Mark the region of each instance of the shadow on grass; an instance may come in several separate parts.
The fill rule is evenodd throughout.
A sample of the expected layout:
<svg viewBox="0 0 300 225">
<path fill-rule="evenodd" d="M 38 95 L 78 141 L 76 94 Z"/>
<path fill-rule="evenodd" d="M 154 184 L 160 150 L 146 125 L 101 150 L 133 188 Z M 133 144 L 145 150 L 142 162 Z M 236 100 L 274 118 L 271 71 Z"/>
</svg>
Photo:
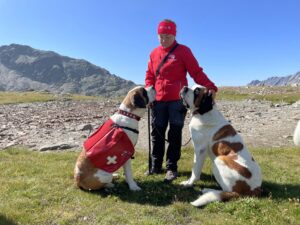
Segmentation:
<svg viewBox="0 0 300 225">
<path fill-rule="evenodd" d="M 17 225 L 17 223 L 9 219 L 3 215 L 0 214 L 0 225 Z"/>
<path fill-rule="evenodd" d="M 199 187 L 184 188 L 176 182 L 172 183 L 164 183 L 163 181 L 164 175 L 150 176 L 142 181 L 137 181 L 142 190 L 134 192 L 129 190 L 128 186 L 125 180 L 119 181 L 114 182 L 115 187 L 111 189 L 108 188 L 97 191 L 91 191 L 90 194 L 98 195 L 104 198 L 112 196 L 116 196 L 122 200 L 122 201 L 141 204 L 143 205 L 166 206 L 174 203 L 175 202 L 181 202 L 188 203 L 195 200 L 199 194 Z M 200 179 L 203 181 L 214 182 L 214 178 L 210 175 L 202 174 Z M 190 172 L 181 172 L 178 176 L 185 176 L 190 175 Z M 206 185 L 206 187 L 219 189 L 217 185 L 211 184 L 213 185 Z"/>
<path fill-rule="evenodd" d="M 213 176 L 206 174 L 201 174 L 201 185 L 197 184 L 193 187 L 189 188 L 184 188 L 176 182 L 168 184 L 163 182 L 163 174 L 159 177 L 153 176 L 138 182 L 139 186 L 143 189 L 140 191 L 130 191 L 127 184 L 124 180 L 115 182 L 115 187 L 111 189 L 105 189 L 97 191 L 91 191 L 90 194 L 98 195 L 104 198 L 113 196 L 117 196 L 121 200 L 126 202 L 142 204 L 143 205 L 166 206 L 178 202 L 188 203 L 195 200 L 199 194 L 200 188 L 211 188 L 220 190 L 220 188 Z M 284 200 L 298 198 L 300 197 L 300 185 L 286 184 L 279 184 L 267 181 L 263 181 L 262 187 L 263 189 L 262 198 L 270 198 L 278 200 Z M 190 172 L 180 172 L 179 175 L 189 177 Z"/>
<path fill-rule="evenodd" d="M 177 184 L 167 184 L 162 181 L 158 181 L 148 180 L 150 181 L 139 182 L 139 186 L 143 189 L 140 191 L 130 191 L 126 182 L 122 181 L 115 184 L 115 188 L 96 191 L 92 191 L 91 194 L 99 195 L 104 198 L 108 197 L 112 195 L 114 196 L 118 196 L 122 201 L 141 204 L 143 205 L 166 206 L 171 204 L 175 202 L 189 202 L 193 200 L 197 196 L 199 192 L 192 188 L 183 188 Z"/>
<path fill-rule="evenodd" d="M 267 181 L 263 181 L 262 185 L 263 191 L 262 197 L 269 197 L 273 199 L 280 200 L 293 199 L 297 198 L 298 200 L 300 197 L 300 184 L 279 184 L 272 182 Z"/>
</svg>

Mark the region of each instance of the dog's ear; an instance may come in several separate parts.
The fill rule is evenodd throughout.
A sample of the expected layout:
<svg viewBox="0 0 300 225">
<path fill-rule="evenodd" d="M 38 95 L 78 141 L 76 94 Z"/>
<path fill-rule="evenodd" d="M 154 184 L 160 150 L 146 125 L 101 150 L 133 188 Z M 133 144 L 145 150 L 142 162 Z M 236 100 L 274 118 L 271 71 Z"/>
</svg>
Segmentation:
<svg viewBox="0 0 300 225">
<path fill-rule="evenodd" d="M 202 89 L 198 87 L 196 88 L 195 88 L 193 92 L 194 92 L 194 105 L 196 108 L 200 107 L 201 102 L 204 96 L 205 89 Z"/>
<path fill-rule="evenodd" d="M 207 112 L 208 112 L 213 109 L 213 101 L 212 94 L 211 94 L 207 92 L 203 95 L 203 96 L 200 103 L 199 107 L 197 111 L 202 115 Z"/>
<path fill-rule="evenodd" d="M 146 108 L 146 103 L 144 99 L 139 93 L 135 93 L 135 94 L 131 96 L 131 103 L 134 107 L 141 108 Z"/>
<path fill-rule="evenodd" d="M 197 96 L 200 94 L 201 90 L 198 86 L 197 88 L 194 89 L 194 95 Z"/>
<path fill-rule="evenodd" d="M 146 104 L 150 103 L 149 102 L 149 98 L 147 92 L 145 88 L 143 88 L 143 95 L 146 100 Z"/>
</svg>

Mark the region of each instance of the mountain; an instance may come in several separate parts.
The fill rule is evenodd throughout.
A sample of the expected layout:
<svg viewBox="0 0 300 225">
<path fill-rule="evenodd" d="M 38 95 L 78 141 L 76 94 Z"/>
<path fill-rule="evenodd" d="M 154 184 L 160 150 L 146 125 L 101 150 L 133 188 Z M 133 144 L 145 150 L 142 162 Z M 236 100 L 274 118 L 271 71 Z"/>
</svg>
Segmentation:
<svg viewBox="0 0 300 225">
<path fill-rule="evenodd" d="M 248 85 L 249 86 L 300 86 L 300 72 L 295 73 L 297 74 L 281 77 L 271 77 L 267 79 L 262 81 L 256 80 L 251 81 Z"/>
<path fill-rule="evenodd" d="M 89 95 L 94 95 L 113 96 L 126 94 L 132 87 L 137 86 L 134 82 L 123 79 L 98 66 L 92 64 L 85 60 L 72 58 L 60 55 L 52 51 L 44 51 L 35 49 L 29 46 L 16 44 L 0 46 L 0 91 L 15 91 L 38 90 L 44 90 L 59 93 L 73 93 Z"/>
</svg>

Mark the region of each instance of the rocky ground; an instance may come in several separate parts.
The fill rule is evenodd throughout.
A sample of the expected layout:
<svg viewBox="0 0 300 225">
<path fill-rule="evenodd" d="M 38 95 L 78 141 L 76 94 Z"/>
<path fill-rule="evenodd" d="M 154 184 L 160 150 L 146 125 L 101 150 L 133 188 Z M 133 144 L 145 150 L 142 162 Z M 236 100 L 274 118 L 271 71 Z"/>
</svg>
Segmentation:
<svg viewBox="0 0 300 225">
<path fill-rule="evenodd" d="M 82 144 L 89 134 L 91 128 L 93 130 L 117 110 L 120 103 L 116 100 L 107 99 L 106 101 L 59 101 L 40 103 L 20 104 L 0 105 L 0 149 L 16 145 L 24 145 L 36 150 L 44 151 L 49 150 L 59 150 L 68 149 L 77 150 L 81 149 Z M 293 145 L 292 140 L 293 131 L 298 120 L 300 120 L 300 101 L 293 104 L 273 104 L 269 102 L 252 100 L 238 101 L 227 101 L 219 100 L 217 103 L 219 109 L 241 135 L 249 146 L 258 147 L 272 147 L 289 146 Z M 148 150 L 147 116 L 147 112 L 140 122 L 139 126 L 140 134 L 138 143 L 135 149 Z M 188 125 L 191 116 L 188 113 L 183 134 L 183 144 L 189 140 Z"/>
</svg>

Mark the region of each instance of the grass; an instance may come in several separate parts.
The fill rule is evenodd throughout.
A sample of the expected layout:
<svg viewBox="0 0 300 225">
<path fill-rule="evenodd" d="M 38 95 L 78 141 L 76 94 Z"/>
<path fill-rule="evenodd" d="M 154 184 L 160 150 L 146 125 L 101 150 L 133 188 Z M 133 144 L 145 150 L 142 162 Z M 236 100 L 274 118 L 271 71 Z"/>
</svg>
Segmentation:
<svg viewBox="0 0 300 225">
<path fill-rule="evenodd" d="M 49 101 L 70 100 L 92 100 L 98 98 L 94 96 L 74 95 L 67 95 L 69 94 L 59 95 L 48 92 L 0 92 L 0 104 L 6 104 L 23 103 L 42 102 Z"/>
<path fill-rule="evenodd" d="M 220 87 L 217 95 L 217 99 L 223 100 L 227 100 L 240 101 L 248 99 L 255 100 L 259 100 L 270 101 L 274 103 L 279 103 L 283 102 L 291 104 L 296 102 L 296 101 L 300 100 L 300 87 L 289 87 L 291 86 L 283 87 L 255 87 L 249 86 L 251 87 Z"/>
<path fill-rule="evenodd" d="M 281 103 L 283 102 L 291 104 L 299 100 L 300 100 L 300 87 L 251 87 L 220 87 L 217 96 L 217 100 L 227 100 L 240 101 L 249 99 L 256 100 L 263 100 L 270 101 L 274 103 Z M 67 100 L 96 100 L 102 97 L 97 96 L 71 95 L 59 95 L 48 92 L 36 92 L 0 92 L 0 104 L 28 103 L 33 102 L 37 102 Z M 114 99 L 121 101 L 124 97 L 115 97 Z"/>
<path fill-rule="evenodd" d="M 48 152 L 40 153 L 17 147 L 0 151 L 0 225 L 27 224 L 41 224 L 45 225 L 56 224 L 145 224 L 264 224 L 271 225 L 300 224 L 300 185 L 299 181 L 300 173 L 300 168 L 299 164 L 300 154 L 299 148 L 261 148 L 251 149 L 254 157 L 261 165 L 264 177 L 263 183 L 264 193 L 263 198 L 243 198 L 224 203 L 216 202 L 199 209 L 192 206 L 188 203 L 197 198 L 198 192 L 201 187 L 218 187 L 211 174 L 211 164 L 209 160 L 206 161 L 201 179 L 193 188 L 184 189 L 179 186 L 180 182 L 188 178 L 191 168 L 193 153 L 192 149 L 188 148 L 183 149 L 179 167 L 179 178 L 172 184 L 166 184 L 162 182 L 164 175 L 145 177 L 144 173 L 147 169 L 147 153 L 138 151 L 133 162 L 134 177 L 142 188 L 141 192 L 133 192 L 129 191 L 121 169 L 119 179 L 115 181 L 116 188 L 92 192 L 85 192 L 75 187 L 72 178 L 74 165 L 79 152 Z"/>
<path fill-rule="evenodd" d="M 143 152 L 137 152 L 133 165 L 134 176 L 142 188 L 141 192 L 130 192 L 122 174 L 116 182 L 116 188 L 92 192 L 85 192 L 75 187 L 73 183 L 73 168 L 79 152 L 49 152 L 41 153 L 22 148 L 10 148 L 5 150 L 0 150 L 0 225 L 28 224 L 32 225 L 39 224 L 47 225 L 58 224 L 89 224 L 93 225 L 100 224 L 214 224 L 300 224 L 300 168 L 299 164 L 300 156 L 299 148 L 261 148 L 251 149 L 255 159 L 260 163 L 264 177 L 263 186 L 265 195 L 261 198 L 245 198 L 223 203 L 216 202 L 200 209 L 192 207 L 189 202 L 196 199 L 200 188 L 205 187 L 218 187 L 211 174 L 211 163 L 207 159 L 201 178 L 193 188 L 184 189 L 178 184 L 189 177 L 192 161 L 193 151 L 187 148 L 183 150 L 179 166 L 179 177 L 171 186 L 162 182 L 164 175 L 147 177 L 143 175 L 147 168 L 147 154 Z M 253 99 L 292 103 L 300 99 L 300 89 L 291 87 L 279 88 L 268 88 L 268 92 L 264 92 L 264 87 L 236 88 L 223 87 L 219 89 L 218 99 L 235 100 Z M 72 95 L 57 95 L 45 92 L 0 92 L 0 104 L 5 104 L 69 100 L 93 100 L 99 97 Z"/>
</svg>

